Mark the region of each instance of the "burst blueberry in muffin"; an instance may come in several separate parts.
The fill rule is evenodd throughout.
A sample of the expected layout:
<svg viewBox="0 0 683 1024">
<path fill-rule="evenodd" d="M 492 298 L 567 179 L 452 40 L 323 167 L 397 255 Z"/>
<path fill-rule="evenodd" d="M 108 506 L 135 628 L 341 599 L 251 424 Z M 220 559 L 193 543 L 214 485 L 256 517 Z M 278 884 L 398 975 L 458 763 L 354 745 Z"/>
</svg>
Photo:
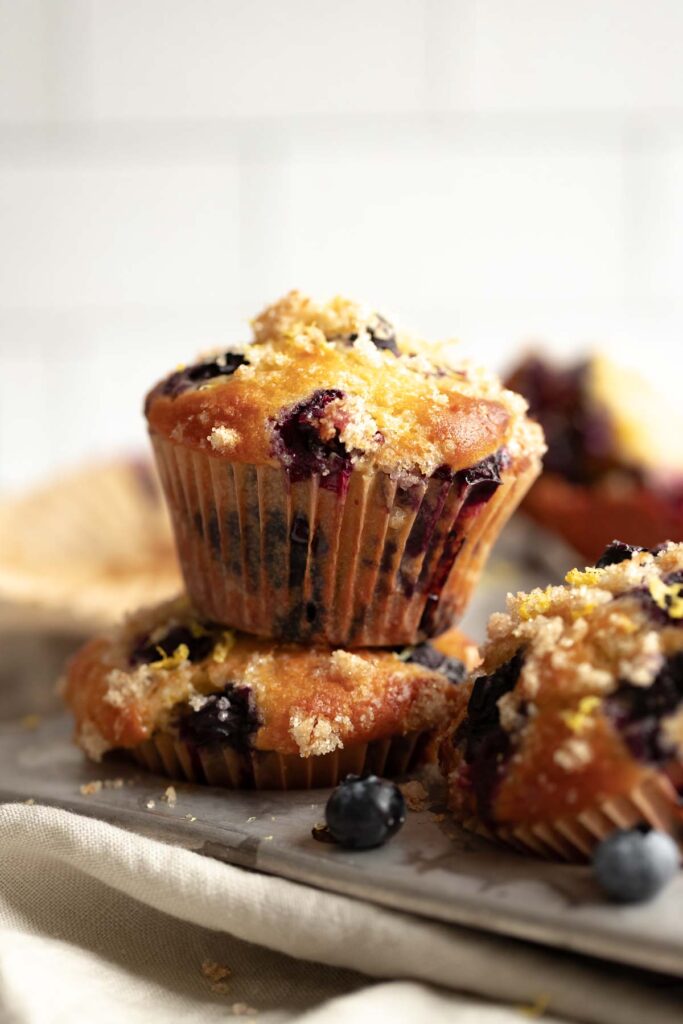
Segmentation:
<svg viewBox="0 0 683 1024">
<path fill-rule="evenodd" d="M 683 817 L 683 545 L 668 544 L 653 552 L 614 542 L 596 567 L 569 572 L 565 585 L 509 597 L 507 613 L 492 616 L 481 670 L 474 674 L 467 703 L 441 745 L 441 764 L 447 779 L 450 805 L 457 818 L 468 826 L 545 855 L 576 859 L 590 855 L 594 845 L 617 828 L 629 828 L 644 822 L 681 840 Z"/>
<path fill-rule="evenodd" d="M 133 615 L 121 627 L 88 643 L 69 663 L 63 689 L 64 697 L 76 717 L 76 742 L 95 760 L 109 750 L 128 750 L 146 767 L 170 776 L 235 788 L 281 789 L 333 785 L 347 773 L 399 774 L 428 755 L 436 728 L 458 709 L 466 670 L 453 656 L 437 655 L 432 669 L 411 648 L 396 652 L 295 647 L 246 636 L 198 619 L 184 598 Z M 464 657 L 472 651 L 463 640 Z"/>
<path fill-rule="evenodd" d="M 541 430 L 525 417 L 525 402 L 480 370 L 462 362 L 451 346 L 431 347 L 398 334 L 386 320 L 340 298 L 321 306 L 293 291 L 253 321 L 253 342 L 240 353 L 221 353 L 177 371 L 153 388 L 145 405 L 151 436 L 173 518 L 180 557 L 190 598 L 204 617 L 253 633 L 287 641 L 376 646 L 414 643 L 447 629 L 461 614 L 497 533 L 538 474 L 544 448 Z"/>
<path fill-rule="evenodd" d="M 565 539 L 587 559 L 594 560 L 613 536 L 652 547 L 666 539 L 683 541 L 683 421 L 641 377 L 618 366 L 604 357 L 595 357 L 568 367 L 555 366 L 539 356 L 528 357 L 509 377 L 508 386 L 520 392 L 529 402 L 530 414 L 542 424 L 548 445 L 543 474 L 524 501 L 524 510 L 536 521 Z"/>
</svg>

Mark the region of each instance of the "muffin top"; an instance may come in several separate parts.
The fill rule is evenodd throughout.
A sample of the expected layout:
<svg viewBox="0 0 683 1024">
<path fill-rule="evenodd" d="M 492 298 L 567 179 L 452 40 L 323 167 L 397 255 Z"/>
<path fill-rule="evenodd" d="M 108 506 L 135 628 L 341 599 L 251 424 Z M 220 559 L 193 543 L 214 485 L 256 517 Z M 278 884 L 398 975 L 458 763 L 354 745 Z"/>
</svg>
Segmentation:
<svg viewBox="0 0 683 1024">
<path fill-rule="evenodd" d="M 460 793 L 466 805 L 476 796 L 477 812 L 484 821 L 507 822 L 549 821 L 565 815 L 574 815 L 605 800 L 627 795 L 645 778 L 662 769 L 672 770 L 683 786 L 683 544 L 668 544 L 652 552 L 613 542 L 595 567 L 568 572 L 566 584 L 508 597 L 508 611 L 491 617 L 481 673 L 475 677 L 467 712 L 456 725 L 452 742 L 467 763 L 466 774 L 474 783 Z M 459 786 L 457 770 L 451 781 Z"/>
<path fill-rule="evenodd" d="M 496 378 L 462 360 L 454 344 L 430 345 L 398 332 L 379 314 L 363 312 L 356 303 L 339 297 L 322 306 L 294 290 L 253 320 L 253 340 L 240 351 L 213 353 L 194 365 L 179 368 L 149 392 L 145 408 L 151 431 L 179 445 L 204 450 L 215 458 L 260 465 L 282 465 L 296 478 L 332 472 L 342 465 L 383 470 L 390 473 L 427 476 L 443 466 L 455 471 L 475 465 L 505 446 L 513 450 L 530 442 L 541 451 L 542 433 L 525 419 L 525 400 L 502 387 Z"/>
<path fill-rule="evenodd" d="M 161 729 L 198 745 L 222 742 L 239 749 L 248 747 L 304 756 L 325 754 L 343 746 L 434 727 L 454 712 L 467 670 L 464 662 L 427 644 L 397 652 L 332 650 L 280 645 L 199 621 L 184 597 L 132 615 L 121 627 L 89 642 L 70 662 L 63 685 L 64 698 L 76 717 L 78 743 L 96 760 L 108 749 L 135 747 Z M 462 640 L 462 658 L 470 660 L 473 650 Z"/>
</svg>

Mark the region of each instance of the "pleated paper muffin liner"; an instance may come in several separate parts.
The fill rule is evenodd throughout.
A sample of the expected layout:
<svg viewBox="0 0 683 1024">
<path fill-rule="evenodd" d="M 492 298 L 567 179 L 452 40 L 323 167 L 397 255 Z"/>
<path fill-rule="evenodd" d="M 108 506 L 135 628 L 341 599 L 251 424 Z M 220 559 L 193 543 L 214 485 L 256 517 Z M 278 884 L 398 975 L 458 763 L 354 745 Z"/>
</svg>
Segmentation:
<svg viewBox="0 0 683 1024">
<path fill-rule="evenodd" d="M 570 482 L 556 474 L 546 473 L 532 489 L 524 504 L 524 511 L 537 523 L 561 537 L 592 564 L 615 537 L 628 539 L 650 549 L 666 540 L 680 541 L 683 537 L 680 509 L 682 488 L 674 483 L 669 489 L 661 486 L 630 483 L 622 487 L 606 484 L 583 485 Z"/>
<path fill-rule="evenodd" d="M 107 627 L 142 604 L 171 597 L 182 585 L 169 518 L 152 463 L 119 459 L 73 472 L 23 497 L 4 500 L 0 506 L 0 625 L 13 630 L 80 634 L 89 629 Z"/>
<path fill-rule="evenodd" d="M 346 646 L 387 646 L 415 643 L 448 629 L 462 614 L 492 544 L 539 472 L 536 453 L 511 462 L 501 473 L 502 483 L 486 503 L 467 504 L 467 488 L 456 480 L 435 475 L 406 489 L 382 472 L 351 471 L 345 479 L 315 475 L 303 481 L 291 481 L 284 468 L 231 463 L 172 443 L 153 433 L 152 441 L 172 516 L 182 569 L 190 599 L 203 617 L 254 634 L 280 640 Z"/>
<path fill-rule="evenodd" d="M 170 734 L 159 733 L 129 752 L 140 765 L 157 774 L 164 774 L 173 779 L 234 789 L 285 790 L 309 789 L 335 786 L 349 773 L 361 775 L 373 773 L 387 777 L 400 776 L 411 770 L 423 759 L 432 739 L 432 732 L 423 730 L 363 743 L 352 744 L 327 754 L 307 757 L 259 750 L 237 751 L 225 744 L 194 746 Z"/>
<path fill-rule="evenodd" d="M 628 829 L 644 824 L 669 833 L 679 844 L 683 853 L 683 813 L 679 805 L 676 791 L 671 781 L 663 774 L 653 774 L 628 794 L 605 801 L 572 817 L 564 817 L 551 822 L 489 827 L 474 817 L 464 822 L 465 827 L 487 837 L 504 843 L 523 853 L 529 853 L 547 859 L 581 862 L 590 860 L 595 847 L 616 829 Z"/>
</svg>

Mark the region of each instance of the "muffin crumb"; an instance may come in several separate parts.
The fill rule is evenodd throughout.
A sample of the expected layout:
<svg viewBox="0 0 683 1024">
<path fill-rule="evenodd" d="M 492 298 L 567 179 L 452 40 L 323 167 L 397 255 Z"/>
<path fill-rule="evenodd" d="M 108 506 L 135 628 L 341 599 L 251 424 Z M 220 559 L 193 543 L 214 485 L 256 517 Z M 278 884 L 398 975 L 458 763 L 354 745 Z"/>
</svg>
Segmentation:
<svg viewBox="0 0 683 1024">
<path fill-rule="evenodd" d="M 295 709 L 290 719 L 290 734 L 298 746 L 300 754 L 304 757 L 323 755 L 344 747 L 339 730 L 331 720 L 321 715 L 314 714 L 303 717 Z M 343 725 L 350 730 L 352 726 L 351 720 L 345 716 L 338 716 L 338 725 Z"/>
<path fill-rule="evenodd" d="M 174 786 L 168 786 L 165 791 L 161 798 L 163 802 L 167 803 L 169 807 L 175 807 L 177 802 L 177 794 Z"/>
<path fill-rule="evenodd" d="M 229 991 L 229 980 L 233 973 L 231 968 L 226 965 L 208 959 L 202 962 L 200 969 L 201 973 L 205 979 L 209 981 L 211 990 L 219 994 L 223 994 Z"/>
<path fill-rule="evenodd" d="M 238 431 L 232 428 L 221 426 L 214 426 L 207 438 L 213 450 L 221 453 L 225 453 L 230 451 L 236 447 L 240 440 L 240 435 Z"/>
</svg>

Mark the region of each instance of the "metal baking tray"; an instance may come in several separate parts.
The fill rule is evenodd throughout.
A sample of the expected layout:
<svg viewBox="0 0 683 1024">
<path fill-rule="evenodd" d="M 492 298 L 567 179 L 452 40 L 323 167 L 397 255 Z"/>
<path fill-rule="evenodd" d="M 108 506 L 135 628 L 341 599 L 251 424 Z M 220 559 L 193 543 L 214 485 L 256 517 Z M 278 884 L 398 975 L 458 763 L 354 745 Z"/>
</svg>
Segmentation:
<svg viewBox="0 0 683 1024">
<path fill-rule="evenodd" d="M 501 849 L 456 827 L 443 813 L 437 785 L 425 810 L 409 811 L 406 825 L 392 841 L 374 851 L 352 852 L 314 840 L 310 830 L 324 818 L 324 807 L 329 791 L 239 792 L 174 782 L 175 806 L 163 800 L 169 779 L 146 774 L 124 760 L 91 765 L 70 742 L 71 722 L 67 716 L 48 717 L 31 732 L 17 723 L 0 725 L 0 800 L 31 800 L 102 819 L 228 862 L 419 915 L 525 939 L 683 977 L 683 874 L 656 900 L 638 907 L 619 907 L 603 902 L 586 867 L 542 862 Z M 88 795 L 80 790 L 91 781 L 104 784 Z M 118 788 L 106 787 L 114 779 Z"/>
<path fill-rule="evenodd" d="M 328 791 L 238 792 L 174 782 L 176 805 L 164 801 L 169 779 L 146 774 L 124 759 L 91 765 L 71 743 L 71 720 L 61 712 L 42 719 L 33 730 L 15 719 L 0 724 L 0 800 L 33 801 L 91 816 L 228 862 L 422 916 L 541 943 L 557 948 L 683 977 L 683 872 L 657 900 L 637 907 L 621 907 L 604 902 L 592 880 L 589 868 L 540 861 L 499 848 L 458 828 L 444 812 L 438 780 L 429 784 L 430 798 L 424 810 L 410 811 L 404 829 L 390 842 L 379 849 L 355 853 L 316 841 L 310 831 L 323 817 Z M 476 640 L 482 640 L 488 613 L 502 606 L 505 592 L 560 580 L 576 558 L 535 531 L 521 533 L 514 523 L 502 540 L 463 626 Z M 8 718 L 7 686 L 0 693 L 0 718 Z M 533 562 L 540 550 L 544 555 L 544 564 Z M 11 714 L 16 715 L 16 699 L 10 699 Z M 33 699 L 25 712 L 41 706 Z M 80 789 L 93 781 L 90 793 Z"/>
</svg>

